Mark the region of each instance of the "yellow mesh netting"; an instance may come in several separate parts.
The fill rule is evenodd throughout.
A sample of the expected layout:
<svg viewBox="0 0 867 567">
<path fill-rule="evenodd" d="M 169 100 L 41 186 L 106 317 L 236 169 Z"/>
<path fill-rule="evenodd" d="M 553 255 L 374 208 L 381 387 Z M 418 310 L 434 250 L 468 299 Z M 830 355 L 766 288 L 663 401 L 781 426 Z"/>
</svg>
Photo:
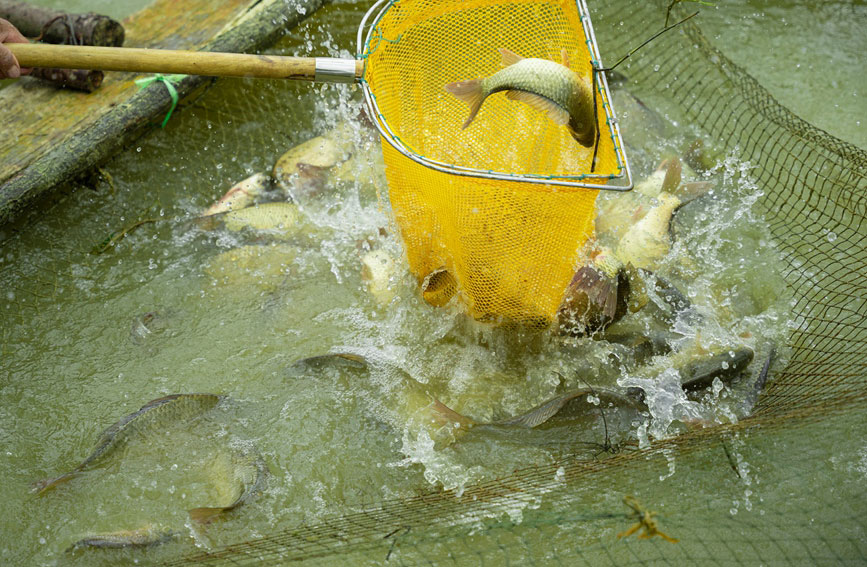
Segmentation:
<svg viewBox="0 0 867 567">
<path fill-rule="evenodd" d="M 392 3 L 375 27 L 366 51 L 368 62 L 365 77 L 379 111 L 379 118 L 394 140 L 415 157 L 446 167 L 468 168 L 529 177 L 567 177 L 601 185 L 622 173 L 624 164 L 606 118 L 607 97 L 603 88 L 596 92 L 601 134 L 594 177 L 589 177 L 594 150 L 577 144 L 567 131 L 527 105 L 509 100 L 501 93 L 489 96 L 471 127 L 460 129 L 469 114 L 468 106 L 444 90 L 446 83 L 489 76 L 502 68 L 498 48 L 507 48 L 522 56 L 561 61 L 562 48 L 567 51 L 571 68 L 591 84 L 591 53 L 575 1 L 527 1 L 403 0 Z M 430 304 L 444 305 L 457 291 L 471 316 L 488 321 L 514 320 L 545 325 L 551 320 L 575 271 L 578 252 L 591 235 L 597 189 L 486 179 L 445 172 L 418 163 L 388 144 L 383 144 L 390 200 L 406 248 L 410 267 Z"/>
</svg>

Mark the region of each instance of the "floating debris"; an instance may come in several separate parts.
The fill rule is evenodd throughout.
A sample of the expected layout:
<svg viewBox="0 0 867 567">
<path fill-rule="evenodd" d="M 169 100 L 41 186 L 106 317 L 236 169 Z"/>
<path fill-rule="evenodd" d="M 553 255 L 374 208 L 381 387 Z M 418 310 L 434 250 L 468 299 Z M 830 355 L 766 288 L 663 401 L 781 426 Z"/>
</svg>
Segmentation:
<svg viewBox="0 0 867 567">
<path fill-rule="evenodd" d="M 618 539 L 628 537 L 639 530 L 643 531 L 638 535 L 638 539 L 647 539 L 658 536 L 667 541 L 676 544 L 679 540 L 668 535 L 660 531 L 656 519 L 657 513 L 645 509 L 638 501 L 635 497 L 628 495 L 623 498 L 623 503 L 633 510 L 631 516 L 639 520 L 625 531 L 617 534 Z"/>
</svg>

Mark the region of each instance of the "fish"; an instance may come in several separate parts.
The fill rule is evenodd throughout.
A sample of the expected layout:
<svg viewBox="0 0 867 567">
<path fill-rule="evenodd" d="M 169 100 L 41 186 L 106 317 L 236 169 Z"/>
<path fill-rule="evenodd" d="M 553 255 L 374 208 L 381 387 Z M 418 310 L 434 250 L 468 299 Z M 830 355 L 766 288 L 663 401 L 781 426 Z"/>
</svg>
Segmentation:
<svg viewBox="0 0 867 567">
<path fill-rule="evenodd" d="M 712 352 L 698 356 L 692 356 L 690 360 L 679 369 L 682 380 L 681 388 L 688 394 L 694 394 L 699 391 L 710 387 L 717 377 L 726 384 L 732 383 L 733 379 L 742 373 L 753 360 L 754 352 L 746 347 L 735 347 L 730 350 L 721 352 Z"/>
<path fill-rule="evenodd" d="M 274 238 L 280 240 L 288 240 L 295 236 L 302 228 L 301 221 L 301 214 L 295 204 L 283 202 L 270 202 L 227 212 L 221 218 L 226 228 L 231 231 L 238 232 L 244 229 L 265 232 Z"/>
<path fill-rule="evenodd" d="M 682 183 L 683 165 L 679 158 L 672 158 L 664 161 L 652 176 L 636 186 L 636 191 L 655 200 L 655 204 L 645 212 L 641 218 L 629 226 L 618 242 L 615 253 L 622 262 L 631 264 L 638 268 L 648 270 L 656 270 L 671 248 L 671 221 L 674 214 L 680 207 L 705 194 L 712 185 L 708 182 Z M 658 182 L 661 171 L 665 172 L 660 183 Z"/>
<path fill-rule="evenodd" d="M 375 249 L 363 255 L 361 259 L 362 265 L 361 276 L 371 294 L 381 305 L 388 305 L 396 295 L 395 289 L 398 277 L 398 264 L 390 253 L 382 249 Z"/>
<path fill-rule="evenodd" d="M 492 421 L 481 421 L 455 411 L 431 395 L 424 386 L 399 367 L 385 360 L 372 361 L 363 356 L 353 353 L 335 351 L 324 355 L 314 356 L 297 361 L 292 367 L 315 366 L 336 362 L 355 368 L 364 368 L 374 365 L 387 365 L 403 377 L 401 397 L 390 401 L 402 404 L 401 413 L 406 416 L 407 422 L 419 425 L 427 431 L 434 443 L 434 448 L 441 449 L 460 440 L 471 431 L 477 431 L 494 439 L 514 440 L 515 431 L 549 429 L 574 424 L 576 400 L 595 397 L 607 407 L 644 413 L 649 411 L 644 390 L 639 387 L 628 387 L 620 391 L 607 388 L 582 387 L 559 394 L 517 415 Z M 645 366 L 639 373 L 642 377 L 651 378 L 668 368 L 675 368 L 681 376 L 681 387 L 688 396 L 694 396 L 703 389 L 711 386 L 714 379 L 718 378 L 725 384 L 729 384 L 743 372 L 752 359 L 752 351 L 745 347 L 735 347 L 730 350 L 707 351 L 700 348 L 689 349 L 669 356 L 659 356 L 655 364 Z M 527 442 L 533 442 L 531 437 L 522 437 Z M 587 411 L 581 407 L 579 415 Z M 554 440 L 544 437 L 546 443 Z"/>
<path fill-rule="evenodd" d="M 663 258 L 667 255 L 671 248 L 670 223 L 673 213 L 683 203 L 676 197 L 667 193 L 663 193 L 658 198 L 659 204 L 649 210 L 643 218 L 628 229 L 618 244 L 615 255 L 622 261 L 631 263 L 637 267 L 649 270 L 654 270 L 658 269 Z"/>
<path fill-rule="evenodd" d="M 663 159 L 656 170 L 643 180 L 636 182 L 634 189 L 628 192 L 607 195 L 603 198 L 597 199 L 597 215 L 595 221 L 595 229 L 597 237 L 615 247 L 627 229 L 642 220 L 655 205 L 657 200 L 663 192 L 676 196 L 680 200 L 682 205 L 708 192 L 712 185 L 709 181 L 696 181 L 684 182 L 683 178 L 693 178 L 696 174 L 677 157 Z"/>
<path fill-rule="evenodd" d="M 231 287 L 269 292 L 277 291 L 297 272 L 296 259 L 299 254 L 298 248 L 289 244 L 281 243 L 265 245 L 245 245 L 225 251 L 216 256 L 204 267 L 203 271 L 215 280 L 215 284 L 221 287 Z"/>
<path fill-rule="evenodd" d="M 562 411 L 572 400 L 593 395 L 613 404 L 625 406 L 641 411 L 646 411 L 647 406 L 630 392 L 622 393 L 603 388 L 581 388 L 557 396 L 521 414 L 493 421 L 480 421 L 455 411 L 430 394 L 424 386 L 399 367 L 385 360 L 372 361 L 362 355 L 335 351 L 327 354 L 315 356 L 299 360 L 293 365 L 297 368 L 305 366 L 318 366 L 330 362 L 338 362 L 356 368 L 370 367 L 375 364 L 387 366 L 402 377 L 402 389 L 398 399 L 391 401 L 402 405 L 399 411 L 406 416 L 408 421 L 422 425 L 434 441 L 435 448 L 442 448 L 458 440 L 472 429 L 497 430 L 520 428 L 533 429 L 545 423 Z"/>
<path fill-rule="evenodd" d="M 646 411 L 647 407 L 641 400 L 626 393 L 622 393 L 602 388 L 580 388 L 557 396 L 536 406 L 524 413 L 514 417 L 498 420 L 484 425 L 493 426 L 519 426 L 527 428 L 535 428 L 547 422 L 559 413 L 567 404 L 576 399 L 591 396 L 598 397 L 602 402 L 624 407 L 629 407 L 641 411 Z"/>
<path fill-rule="evenodd" d="M 609 325 L 623 317 L 626 313 L 640 311 L 648 302 L 646 276 L 630 264 L 623 263 L 611 249 L 603 246 L 596 246 L 590 254 L 588 259 L 576 272 L 565 291 L 556 315 L 556 325 L 560 333 L 576 336 L 590 335 L 603 330 Z"/>
<path fill-rule="evenodd" d="M 125 548 L 140 548 L 156 546 L 167 542 L 175 538 L 179 532 L 150 524 L 146 524 L 140 528 L 132 530 L 122 530 L 111 532 L 89 534 L 76 542 L 66 549 L 67 553 L 86 548 L 118 549 Z"/>
<path fill-rule="evenodd" d="M 503 69 L 488 77 L 455 82 L 446 85 L 445 90 L 470 106 L 470 114 L 461 128 L 466 129 L 474 120 L 487 97 L 504 90 L 508 99 L 526 103 L 537 110 L 544 112 L 556 124 L 566 126 L 573 138 L 584 147 L 592 147 L 597 136 L 592 87 L 588 82 L 570 68 L 565 48 L 561 53 L 561 63 L 537 58 L 524 58 L 505 48 L 500 48 Z"/>
<path fill-rule="evenodd" d="M 346 160 L 349 152 L 340 144 L 338 135 L 333 134 L 316 137 L 306 141 L 290 149 L 277 160 L 273 169 L 272 175 L 278 187 L 284 191 L 292 201 L 297 202 L 313 195 L 322 190 L 326 183 L 328 170 Z"/>
<path fill-rule="evenodd" d="M 663 161 L 653 174 L 634 188 L 638 196 L 620 195 L 604 202 L 607 206 L 597 215 L 596 230 L 607 234 L 597 234 L 593 249 L 585 263 L 578 268 L 566 290 L 557 317 L 559 327 L 571 334 L 590 334 L 605 327 L 625 314 L 623 306 L 631 294 L 635 300 L 641 299 L 641 305 L 629 304 L 631 311 L 636 311 L 648 302 L 646 296 L 620 289 L 622 285 L 642 286 L 644 278 L 635 276 L 641 272 L 656 272 L 671 249 L 671 219 L 681 206 L 706 193 L 712 184 L 706 182 L 682 183 L 682 163 L 678 157 Z M 623 270 L 628 267 L 631 271 L 629 279 L 623 277 Z M 611 247 L 601 243 L 605 240 L 611 241 L 615 242 Z M 681 293 L 679 299 L 686 299 Z"/>
<path fill-rule="evenodd" d="M 39 481 L 33 484 L 32 493 L 41 494 L 95 466 L 132 438 L 166 423 L 190 419 L 215 407 L 223 398 L 218 395 L 206 393 L 192 393 L 190 394 L 175 394 L 152 400 L 136 411 L 124 417 L 112 425 L 103 432 L 91 454 L 73 470 L 56 477 Z"/>
<path fill-rule="evenodd" d="M 208 208 L 201 216 L 204 217 L 211 216 L 245 208 L 253 205 L 257 198 L 264 194 L 271 186 L 272 182 L 272 178 L 266 173 L 259 172 L 239 182 L 232 187 L 215 203 Z"/>
<path fill-rule="evenodd" d="M 200 524 L 208 524 L 236 509 L 263 490 L 267 474 L 267 468 L 261 455 L 255 450 L 241 450 L 219 457 L 211 468 L 211 475 L 222 497 L 227 501 L 225 505 L 210 507 L 198 507 L 188 510 L 191 519 Z"/>
<path fill-rule="evenodd" d="M 614 255 L 612 250 L 600 246 L 592 252 L 588 261 L 576 271 L 565 292 L 557 313 L 558 328 L 565 334 L 580 335 L 590 334 L 605 327 L 625 314 L 625 276 L 622 263 Z"/>
</svg>

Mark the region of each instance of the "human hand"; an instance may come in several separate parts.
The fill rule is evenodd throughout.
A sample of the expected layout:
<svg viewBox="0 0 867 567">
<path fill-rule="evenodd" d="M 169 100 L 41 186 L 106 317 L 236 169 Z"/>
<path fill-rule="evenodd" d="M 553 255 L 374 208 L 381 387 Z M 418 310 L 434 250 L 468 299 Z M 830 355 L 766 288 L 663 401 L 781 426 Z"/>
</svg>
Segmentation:
<svg viewBox="0 0 867 567">
<path fill-rule="evenodd" d="M 27 39 L 9 22 L 0 18 L 0 79 L 11 78 L 17 78 L 23 74 L 28 74 L 30 69 L 21 69 L 17 60 L 10 50 L 3 45 L 5 43 L 29 43 Z"/>
</svg>

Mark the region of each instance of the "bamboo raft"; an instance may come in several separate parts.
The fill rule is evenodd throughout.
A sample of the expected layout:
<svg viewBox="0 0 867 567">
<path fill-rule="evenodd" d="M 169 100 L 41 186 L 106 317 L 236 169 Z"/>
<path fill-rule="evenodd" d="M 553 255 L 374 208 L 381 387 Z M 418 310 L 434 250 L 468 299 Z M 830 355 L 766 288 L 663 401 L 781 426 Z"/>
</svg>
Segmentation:
<svg viewBox="0 0 867 567">
<path fill-rule="evenodd" d="M 9 222 L 36 199 L 61 184 L 94 168 L 156 125 L 171 107 L 172 99 L 164 85 L 155 83 L 142 90 L 134 81 L 147 75 L 132 73 L 108 72 L 101 88 L 91 94 L 59 88 L 26 77 L 0 91 L 0 104 L 4 136 L 0 137 L 0 225 Z M 155 0 L 152 4 L 124 20 L 127 47 L 234 52 L 251 52 L 265 47 L 316 10 L 328 0 L 298 0 L 303 10 L 287 10 L 283 0 Z M 181 100 L 195 95 L 210 78 L 190 75 L 175 85 Z"/>
</svg>

